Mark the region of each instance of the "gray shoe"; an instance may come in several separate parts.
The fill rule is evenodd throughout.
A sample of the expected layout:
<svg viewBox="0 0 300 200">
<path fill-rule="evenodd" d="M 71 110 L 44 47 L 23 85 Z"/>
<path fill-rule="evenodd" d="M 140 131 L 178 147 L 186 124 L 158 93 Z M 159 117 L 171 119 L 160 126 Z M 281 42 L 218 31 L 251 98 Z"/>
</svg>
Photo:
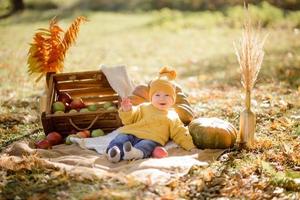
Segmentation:
<svg viewBox="0 0 300 200">
<path fill-rule="evenodd" d="M 114 147 L 110 148 L 107 154 L 108 160 L 114 163 L 116 163 L 120 161 L 121 159 L 121 154 L 120 149 L 116 146 L 112 146 Z"/>
<path fill-rule="evenodd" d="M 131 142 L 128 141 L 123 144 L 123 148 L 124 154 L 126 152 L 130 152 L 132 150 L 132 146 Z"/>
<path fill-rule="evenodd" d="M 144 157 L 144 153 L 140 150 L 132 146 L 133 145 L 129 142 L 127 142 L 123 144 L 124 157 L 123 158 L 124 160 L 141 159 Z"/>
</svg>

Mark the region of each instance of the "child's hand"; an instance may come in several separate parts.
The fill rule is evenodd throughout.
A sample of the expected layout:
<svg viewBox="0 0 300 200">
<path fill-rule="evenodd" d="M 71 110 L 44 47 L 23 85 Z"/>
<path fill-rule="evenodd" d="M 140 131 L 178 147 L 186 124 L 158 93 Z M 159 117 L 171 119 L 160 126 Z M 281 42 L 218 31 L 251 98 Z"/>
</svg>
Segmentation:
<svg viewBox="0 0 300 200">
<path fill-rule="evenodd" d="M 121 103 L 121 107 L 123 111 L 128 112 L 126 111 L 131 111 L 132 109 L 132 104 L 130 99 L 126 97 L 122 99 Z"/>
</svg>

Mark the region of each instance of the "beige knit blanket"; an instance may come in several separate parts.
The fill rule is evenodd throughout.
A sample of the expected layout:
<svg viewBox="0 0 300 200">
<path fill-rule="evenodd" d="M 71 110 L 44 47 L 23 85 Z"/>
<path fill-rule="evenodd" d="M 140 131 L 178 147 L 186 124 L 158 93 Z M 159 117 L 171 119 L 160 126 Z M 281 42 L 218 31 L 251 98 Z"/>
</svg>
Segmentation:
<svg viewBox="0 0 300 200">
<path fill-rule="evenodd" d="M 148 184 L 167 184 L 168 182 L 186 174 L 193 165 L 203 166 L 207 166 L 209 162 L 216 160 L 225 150 L 212 150 L 208 149 L 204 150 L 199 149 L 194 152 L 188 152 L 179 147 L 168 149 L 169 156 L 161 159 L 153 158 L 144 159 L 132 161 L 122 161 L 116 164 L 108 161 L 105 156 L 100 154 L 93 150 L 83 149 L 76 144 L 68 145 L 63 144 L 55 146 L 51 150 L 35 149 L 25 141 L 13 143 L 7 150 L 0 154 L 0 168 L 10 169 L 14 170 L 22 167 L 28 156 L 35 155 L 35 159 L 39 164 L 49 168 L 53 167 L 62 169 L 69 173 L 77 176 L 90 177 L 97 177 L 102 178 L 106 176 L 125 177 L 129 177 Z"/>
</svg>

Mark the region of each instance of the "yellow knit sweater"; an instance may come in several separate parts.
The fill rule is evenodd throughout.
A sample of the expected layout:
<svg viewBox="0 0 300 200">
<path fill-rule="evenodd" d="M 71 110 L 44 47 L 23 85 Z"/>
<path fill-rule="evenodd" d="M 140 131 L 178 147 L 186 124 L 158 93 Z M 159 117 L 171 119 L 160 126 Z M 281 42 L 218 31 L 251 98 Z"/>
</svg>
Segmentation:
<svg viewBox="0 0 300 200">
<path fill-rule="evenodd" d="M 183 124 L 180 120 L 178 115 L 175 110 L 165 111 L 160 110 L 155 107 L 150 103 L 145 103 L 138 106 L 133 106 L 132 111 L 125 112 L 120 109 L 119 111 L 119 115 L 121 119 L 124 126 L 118 130 L 123 133 L 135 135 L 138 138 L 151 140 L 159 143 L 164 146 L 168 141 L 170 137 L 173 141 L 177 144 L 184 148 L 184 149 L 189 150 L 195 147 L 193 143 L 192 138 L 187 128 Z"/>
</svg>

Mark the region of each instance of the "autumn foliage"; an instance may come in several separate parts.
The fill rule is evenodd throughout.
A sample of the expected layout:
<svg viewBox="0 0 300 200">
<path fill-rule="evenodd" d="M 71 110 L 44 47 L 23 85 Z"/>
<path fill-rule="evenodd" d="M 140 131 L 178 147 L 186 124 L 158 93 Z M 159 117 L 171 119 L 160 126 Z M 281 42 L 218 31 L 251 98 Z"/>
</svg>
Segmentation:
<svg viewBox="0 0 300 200">
<path fill-rule="evenodd" d="M 66 32 L 64 33 L 63 29 L 59 26 L 57 21 L 55 18 L 50 21 L 49 29 L 43 29 L 45 28 L 38 29 L 33 38 L 33 42 L 30 44 L 30 48 L 28 54 L 28 58 L 27 62 L 28 66 L 28 72 L 30 75 L 34 74 L 38 74 L 37 82 L 48 72 L 62 72 L 63 70 L 64 64 L 63 64 L 66 53 L 70 46 L 75 43 L 79 30 L 80 24 L 88 20 L 84 17 L 81 16 L 76 18 Z"/>
</svg>

